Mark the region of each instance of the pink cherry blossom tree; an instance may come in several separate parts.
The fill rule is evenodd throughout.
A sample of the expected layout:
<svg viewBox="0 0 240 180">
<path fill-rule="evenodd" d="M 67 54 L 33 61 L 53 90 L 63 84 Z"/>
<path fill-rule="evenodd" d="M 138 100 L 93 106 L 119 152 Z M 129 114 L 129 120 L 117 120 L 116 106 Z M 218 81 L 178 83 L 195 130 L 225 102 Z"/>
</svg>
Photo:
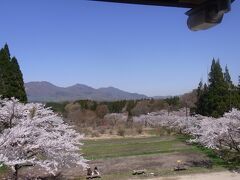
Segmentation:
<svg viewBox="0 0 240 180">
<path fill-rule="evenodd" d="M 0 121 L 1 121 L 8 125 L 6 129 L 4 129 L 0 135 L 0 162 L 13 168 L 15 172 L 15 179 L 18 179 L 18 170 L 22 167 L 26 165 L 40 166 L 50 173 L 54 174 L 65 167 L 78 166 L 85 168 L 87 167 L 86 160 L 81 156 L 80 149 L 82 136 L 65 123 L 61 117 L 57 115 L 50 109 L 41 104 L 27 103 L 29 104 L 23 104 L 14 99 L 5 99 L 1 101 L 0 114 Z"/>
<path fill-rule="evenodd" d="M 162 111 L 148 114 L 149 115 L 142 115 L 138 117 L 133 117 L 134 122 L 147 122 L 152 126 L 159 126 L 163 127 L 182 133 L 187 134 L 192 136 L 191 142 L 199 143 L 203 146 L 213 149 L 220 150 L 227 150 L 231 152 L 235 152 L 240 153 L 240 111 L 236 109 L 232 109 L 232 111 L 225 113 L 223 117 L 217 119 L 210 117 L 199 116 L 189 117 L 180 116 L 178 112 L 171 112 L 169 115 L 166 111 Z"/>
</svg>

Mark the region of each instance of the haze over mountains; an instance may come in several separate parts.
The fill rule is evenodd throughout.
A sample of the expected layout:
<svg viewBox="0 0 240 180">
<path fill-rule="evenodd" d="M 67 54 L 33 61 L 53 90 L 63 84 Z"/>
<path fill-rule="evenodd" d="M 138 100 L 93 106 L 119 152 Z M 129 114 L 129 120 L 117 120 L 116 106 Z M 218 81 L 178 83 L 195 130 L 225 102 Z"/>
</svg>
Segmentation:
<svg viewBox="0 0 240 180">
<path fill-rule="evenodd" d="M 145 95 L 134 93 L 130 93 L 113 87 L 101 88 L 97 89 L 81 84 L 77 84 L 72 86 L 66 87 L 59 87 L 45 81 L 41 81 L 43 82 L 33 82 L 25 83 L 25 87 L 29 102 L 52 102 L 71 101 L 83 99 L 86 99 L 98 101 L 111 101 L 120 100 L 127 99 L 125 100 L 136 99 L 140 99 L 149 98 Z"/>
</svg>

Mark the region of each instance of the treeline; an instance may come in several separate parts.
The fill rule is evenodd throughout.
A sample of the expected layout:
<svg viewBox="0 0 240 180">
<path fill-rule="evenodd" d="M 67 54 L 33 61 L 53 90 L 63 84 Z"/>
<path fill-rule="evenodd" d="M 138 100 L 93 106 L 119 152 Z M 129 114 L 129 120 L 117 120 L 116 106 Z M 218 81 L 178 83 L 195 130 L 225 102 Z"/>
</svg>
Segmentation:
<svg viewBox="0 0 240 180">
<path fill-rule="evenodd" d="M 164 99 L 152 99 L 132 100 L 128 100 L 114 101 L 110 102 L 108 101 L 104 102 L 100 102 L 89 100 L 80 100 L 72 102 L 62 102 L 58 103 L 52 102 L 46 103 L 46 107 L 51 107 L 54 111 L 58 112 L 66 116 L 69 110 L 74 110 L 72 111 L 81 110 L 89 110 L 95 112 L 103 111 L 106 113 L 122 113 L 127 112 L 129 116 L 137 116 L 142 114 L 146 114 L 152 112 L 158 111 L 164 109 L 168 109 L 169 111 L 176 110 L 182 107 L 184 107 L 183 106 L 179 97 L 176 96 Z"/>
<path fill-rule="evenodd" d="M 171 111 L 179 108 L 180 104 L 179 101 L 180 101 L 179 97 L 173 97 L 166 99 L 153 99 L 131 100 L 125 100 L 109 102 L 98 102 L 90 100 L 80 100 L 72 102 L 51 103 L 47 103 L 46 106 L 52 108 L 56 112 L 60 113 L 63 117 L 65 121 L 70 124 L 75 126 L 75 128 L 82 132 L 95 136 L 101 134 L 107 130 L 109 133 L 120 134 L 127 128 L 137 128 L 136 132 L 140 132 L 142 126 L 137 126 L 139 125 L 133 123 L 133 117 L 158 111 L 165 109 Z M 131 130 L 129 133 L 133 131 Z"/>
<path fill-rule="evenodd" d="M 240 109 L 240 85 L 234 85 L 231 79 L 231 77 L 227 66 L 226 65 L 224 73 L 220 64 L 219 60 L 217 60 L 213 59 L 210 72 L 208 76 L 208 83 L 203 83 L 201 80 L 197 89 L 197 99 L 196 108 L 193 110 L 198 114 L 200 114 L 205 116 L 209 116 L 217 118 L 222 116 L 224 113 L 229 111 L 233 108 L 235 108 Z"/>
<path fill-rule="evenodd" d="M 9 98 L 14 97 L 18 99 L 22 102 L 27 102 L 27 98 L 24 86 L 23 76 L 21 71 L 17 60 L 16 57 L 11 57 L 9 49 L 7 44 L 5 44 L 5 45 L 0 51 L 0 94 L 2 98 Z"/>
</svg>

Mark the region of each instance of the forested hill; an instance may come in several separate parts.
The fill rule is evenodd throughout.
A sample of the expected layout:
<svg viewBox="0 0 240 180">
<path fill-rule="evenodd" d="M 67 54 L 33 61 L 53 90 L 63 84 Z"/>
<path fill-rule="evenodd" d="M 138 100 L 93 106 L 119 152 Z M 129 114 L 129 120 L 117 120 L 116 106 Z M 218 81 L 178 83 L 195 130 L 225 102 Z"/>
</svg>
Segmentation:
<svg viewBox="0 0 240 180">
<path fill-rule="evenodd" d="M 52 84 L 48 82 L 42 81 L 44 82 L 33 82 L 25 83 L 25 87 L 28 98 L 29 101 L 34 102 L 52 102 L 71 101 L 83 99 L 86 99 L 98 101 L 111 101 L 120 100 L 127 99 L 125 100 L 140 99 L 144 99 L 148 98 L 147 96 L 135 93 L 131 93 L 112 87 L 103 88 L 95 89 L 86 85 L 78 84 L 68 87 L 59 87 Z"/>
</svg>

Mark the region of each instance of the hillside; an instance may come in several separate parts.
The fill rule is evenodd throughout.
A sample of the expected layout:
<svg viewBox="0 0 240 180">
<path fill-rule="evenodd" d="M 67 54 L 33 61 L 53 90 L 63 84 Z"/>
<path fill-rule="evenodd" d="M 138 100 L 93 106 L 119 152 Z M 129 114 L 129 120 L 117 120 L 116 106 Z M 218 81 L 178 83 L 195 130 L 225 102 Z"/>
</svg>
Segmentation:
<svg viewBox="0 0 240 180">
<path fill-rule="evenodd" d="M 126 100 L 135 99 L 141 99 L 148 98 L 147 96 L 135 93 L 131 93 L 112 87 L 102 88 L 96 89 L 82 84 L 78 84 L 68 87 L 59 87 L 45 81 L 41 81 L 43 82 L 33 82 L 25 83 L 25 87 L 29 102 L 52 102 L 71 101 L 83 99 L 86 99 L 98 101 L 112 101 L 126 99 Z"/>
</svg>

